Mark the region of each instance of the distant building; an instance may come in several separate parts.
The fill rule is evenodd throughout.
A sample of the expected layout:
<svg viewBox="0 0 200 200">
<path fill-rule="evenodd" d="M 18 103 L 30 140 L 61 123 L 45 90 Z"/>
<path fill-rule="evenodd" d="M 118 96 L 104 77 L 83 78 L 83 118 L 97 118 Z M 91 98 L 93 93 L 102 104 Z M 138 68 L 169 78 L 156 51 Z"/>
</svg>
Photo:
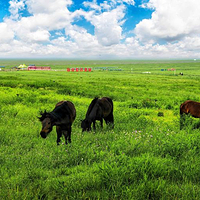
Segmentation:
<svg viewBox="0 0 200 200">
<path fill-rule="evenodd" d="M 34 70 L 32 71 L 39 70 L 51 70 L 51 67 L 47 66 L 41 66 L 29 65 L 28 68 L 28 70 Z"/>
<path fill-rule="evenodd" d="M 22 64 L 18 66 L 17 69 L 20 70 L 27 70 L 27 66 L 24 64 Z"/>
</svg>

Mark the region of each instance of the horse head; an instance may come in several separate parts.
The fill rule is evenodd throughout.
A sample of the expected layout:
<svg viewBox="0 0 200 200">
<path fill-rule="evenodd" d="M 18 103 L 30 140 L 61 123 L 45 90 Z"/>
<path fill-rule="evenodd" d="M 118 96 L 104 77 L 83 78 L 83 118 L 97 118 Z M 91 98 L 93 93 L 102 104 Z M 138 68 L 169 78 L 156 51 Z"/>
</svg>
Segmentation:
<svg viewBox="0 0 200 200">
<path fill-rule="evenodd" d="M 40 115 L 41 113 L 41 117 L 38 117 L 42 124 L 42 129 L 40 133 L 40 134 L 42 138 L 46 138 L 48 134 L 52 131 L 53 125 L 53 118 L 50 114 L 46 112 L 46 109 L 44 113 L 41 112 Z"/>
<path fill-rule="evenodd" d="M 88 119 L 83 119 L 85 120 L 82 120 L 81 124 L 82 132 L 86 131 L 90 131 L 91 129 L 91 125 L 92 121 Z"/>
</svg>

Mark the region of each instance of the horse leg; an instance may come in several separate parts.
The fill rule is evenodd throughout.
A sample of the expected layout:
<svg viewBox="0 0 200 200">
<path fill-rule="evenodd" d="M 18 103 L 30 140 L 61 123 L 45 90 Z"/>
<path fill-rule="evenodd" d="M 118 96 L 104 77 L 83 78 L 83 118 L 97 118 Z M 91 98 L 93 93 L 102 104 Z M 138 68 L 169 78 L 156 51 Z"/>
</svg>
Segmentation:
<svg viewBox="0 0 200 200">
<path fill-rule="evenodd" d="M 111 127 L 114 128 L 114 117 L 112 112 L 111 114 L 104 118 L 104 119 L 106 123 L 107 124 L 111 124 Z"/>
<path fill-rule="evenodd" d="M 93 129 L 96 130 L 95 122 L 96 122 L 94 119 L 93 124 Z"/>
<path fill-rule="evenodd" d="M 68 132 L 69 131 L 65 130 L 64 129 L 63 134 L 65 138 L 65 143 L 67 146 L 68 142 L 67 144 L 68 135 Z"/>
<path fill-rule="evenodd" d="M 69 125 L 68 130 L 68 142 L 71 143 L 71 125 Z"/>
<path fill-rule="evenodd" d="M 101 118 L 100 121 L 101 128 L 103 128 L 103 118 Z"/>
<path fill-rule="evenodd" d="M 57 144 L 58 146 L 61 140 L 60 139 L 60 138 L 62 135 L 61 127 L 57 126 L 56 125 L 57 138 Z"/>
<path fill-rule="evenodd" d="M 66 146 L 68 144 L 67 141 L 70 143 L 71 143 L 71 125 L 70 125 L 66 128 L 68 129 L 63 131 L 63 132 L 65 139 Z"/>
<path fill-rule="evenodd" d="M 113 112 L 110 116 L 110 121 L 108 121 L 112 124 L 112 128 L 114 128 L 114 119 Z"/>
<path fill-rule="evenodd" d="M 183 114 L 180 114 L 180 130 L 182 130 L 185 124 L 186 118 L 187 115 L 185 113 L 181 113 Z"/>
</svg>

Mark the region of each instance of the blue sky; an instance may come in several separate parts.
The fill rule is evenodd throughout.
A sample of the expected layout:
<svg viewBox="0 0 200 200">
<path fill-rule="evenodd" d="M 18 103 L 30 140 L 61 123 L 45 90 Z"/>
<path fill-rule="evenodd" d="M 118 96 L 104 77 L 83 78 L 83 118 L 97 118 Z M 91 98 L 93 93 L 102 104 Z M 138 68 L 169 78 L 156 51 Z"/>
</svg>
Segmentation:
<svg viewBox="0 0 200 200">
<path fill-rule="evenodd" d="M 6 1 L 0 0 L 0 58 L 56 58 L 79 59 L 195 59 L 200 59 L 200 13 L 198 8 L 200 5 L 200 0 L 128 0 L 26 0 L 14 0 Z"/>
</svg>

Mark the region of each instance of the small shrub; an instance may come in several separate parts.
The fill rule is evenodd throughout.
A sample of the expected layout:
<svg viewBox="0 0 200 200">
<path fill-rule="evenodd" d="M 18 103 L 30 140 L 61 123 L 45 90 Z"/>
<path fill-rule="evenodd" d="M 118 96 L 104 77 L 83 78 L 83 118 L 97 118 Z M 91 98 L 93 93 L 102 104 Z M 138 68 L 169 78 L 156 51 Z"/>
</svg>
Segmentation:
<svg viewBox="0 0 200 200">
<path fill-rule="evenodd" d="M 162 112 L 158 112 L 158 117 L 163 117 L 164 115 L 164 113 Z"/>
</svg>

